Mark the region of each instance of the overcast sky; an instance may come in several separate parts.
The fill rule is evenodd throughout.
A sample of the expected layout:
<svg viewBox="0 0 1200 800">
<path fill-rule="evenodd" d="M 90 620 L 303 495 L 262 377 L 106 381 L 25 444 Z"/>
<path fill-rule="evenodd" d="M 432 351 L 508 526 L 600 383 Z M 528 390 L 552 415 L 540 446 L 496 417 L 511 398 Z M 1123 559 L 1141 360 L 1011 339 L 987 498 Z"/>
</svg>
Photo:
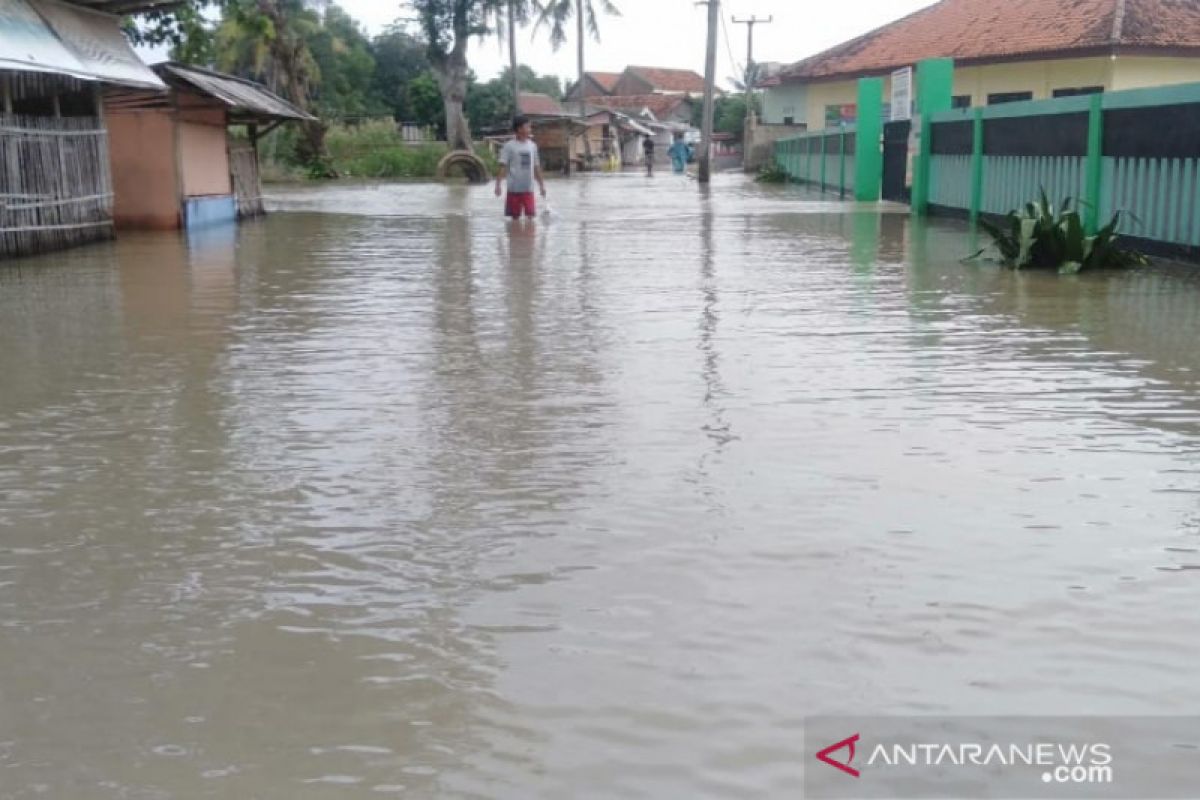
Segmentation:
<svg viewBox="0 0 1200 800">
<path fill-rule="evenodd" d="M 837 0 L 833 3 L 797 0 L 723 0 L 724 27 L 719 45 L 718 79 L 722 83 L 740 71 L 733 64 L 743 65 L 746 57 L 746 26 L 732 24 L 731 17 L 774 16 L 773 24 L 755 26 L 755 58 L 759 61 L 793 62 L 929 5 L 935 0 Z M 600 43 L 589 42 L 586 56 L 588 69 L 618 72 L 630 64 L 693 69 L 703 75 L 704 68 L 707 9 L 689 0 L 613 0 L 623 16 L 602 18 Z M 566 77 L 576 75 L 574 39 L 555 54 L 542 30 L 535 39 L 530 29 L 517 38 L 522 60 L 540 73 L 552 73 Z M 404 12 L 394 0 L 339 0 L 341 6 L 363 23 L 371 33 L 377 33 Z M 493 77 L 508 61 L 495 38 L 471 43 L 470 64 L 482 79 Z"/>
<path fill-rule="evenodd" d="M 733 24 L 731 17 L 773 17 L 773 23 L 755 26 L 755 58 L 759 61 L 794 62 L 930 5 L 937 0 L 836 0 L 832 3 L 800 0 L 723 0 L 722 9 L 723 24 L 718 50 L 718 81 L 725 86 L 730 77 L 739 74 L 746 57 L 746 26 Z M 629 64 L 692 69 L 703 75 L 706 40 L 707 9 L 689 0 L 613 0 L 623 16 L 601 18 L 601 42 L 588 41 L 587 69 L 618 72 Z M 576 73 L 574 38 L 556 53 L 551 49 L 546 34 L 526 29 L 517 37 L 522 61 L 541 74 L 549 73 L 572 79 Z M 399 0 L 336 0 L 374 36 L 394 21 L 410 14 Z M 508 59 L 495 37 L 472 41 L 468 60 L 478 76 L 485 80 L 497 75 Z M 165 50 L 143 51 L 150 62 L 165 59 Z"/>
</svg>

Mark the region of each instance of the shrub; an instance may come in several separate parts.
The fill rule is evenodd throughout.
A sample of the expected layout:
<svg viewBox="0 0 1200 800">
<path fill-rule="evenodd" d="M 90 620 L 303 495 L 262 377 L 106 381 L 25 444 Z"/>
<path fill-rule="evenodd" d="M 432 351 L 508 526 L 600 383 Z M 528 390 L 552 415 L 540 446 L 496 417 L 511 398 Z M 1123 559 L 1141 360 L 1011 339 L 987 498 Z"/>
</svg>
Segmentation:
<svg viewBox="0 0 1200 800">
<path fill-rule="evenodd" d="M 771 162 L 760 168 L 755 180 L 760 183 L 775 184 L 781 184 L 789 182 L 790 177 L 785 169 L 776 163 Z"/>
<path fill-rule="evenodd" d="M 1086 236 L 1081 216 L 1072 199 L 1066 198 L 1057 210 L 1049 201 L 1043 189 L 1039 200 L 1027 204 L 1023 209 L 1009 212 L 1003 224 L 997 226 L 981 218 L 980 227 L 991 236 L 1004 264 L 1016 269 L 1029 268 L 1057 269 L 1061 274 L 1074 274 L 1086 269 L 1118 268 L 1145 265 L 1148 260 L 1139 253 L 1118 246 L 1118 230 L 1123 216 L 1119 213 L 1094 236 Z M 977 257 L 985 252 L 986 248 L 972 256 Z"/>
</svg>

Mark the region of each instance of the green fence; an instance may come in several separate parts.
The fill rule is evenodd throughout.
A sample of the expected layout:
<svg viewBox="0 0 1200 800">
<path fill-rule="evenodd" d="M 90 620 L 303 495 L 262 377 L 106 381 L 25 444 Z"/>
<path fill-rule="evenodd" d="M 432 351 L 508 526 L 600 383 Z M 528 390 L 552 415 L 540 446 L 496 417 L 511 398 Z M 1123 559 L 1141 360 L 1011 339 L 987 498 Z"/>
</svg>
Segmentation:
<svg viewBox="0 0 1200 800">
<path fill-rule="evenodd" d="M 1184 248 L 1200 247 L 1200 84 L 1173 86 L 943 112 L 932 115 L 929 201 L 933 210 L 965 211 L 972 219 L 982 214 L 1003 214 L 1032 200 L 1044 189 L 1055 203 L 1069 197 L 1082 202 L 1090 231 L 1120 212 L 1126 217 L 1122 228 L 1127 235 Z"/>
<path fill-rule="evenodd" d="M 834 192 L 843 198 L 854 193 L 856 174 L 856 157 L 857 137 L 854 125 L 839 129 L 816 131 L 777 141 L 775 145 L 775 160 L 778 167 L 786 172 L 792 180 L 815 185 L 823 190 Z"/>
</svg>

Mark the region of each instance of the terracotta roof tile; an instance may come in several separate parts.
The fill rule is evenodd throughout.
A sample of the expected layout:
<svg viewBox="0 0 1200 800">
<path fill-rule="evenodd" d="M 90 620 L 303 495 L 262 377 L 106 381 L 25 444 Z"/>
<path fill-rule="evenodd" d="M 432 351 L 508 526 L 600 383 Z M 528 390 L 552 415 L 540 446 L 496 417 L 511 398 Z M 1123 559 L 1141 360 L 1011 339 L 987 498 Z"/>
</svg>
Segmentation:
<svg viewBox="0 0 1200 800">
<path fill-rule="evenodd" d="M 621 73 L 601 72 L 589 72 L 584 73 L 607 92 L 612 92 L 621 77 Z"/>
<path fill-rule="evenodd" d="M 521 114 L 530 115 L 561 115 L 566 112 L 558 101 L 548 95 L 539 93 L 529 93 L 521 92 L 518 105 Z"/>
<path fill-rule="evenodd" d="M 674 92 L 704 92 L 704 78 L 692 70 L 684 70 L 653 67 L 631 66 L 627 70 L 650 84 L 655 91 Z"/>
<path fill-rule="evenodd" d="M 788 67 L 780 74 L 783 79 L 816 79 L 883 72 L 934 57 L 951 57 L 961 61 L 1001 59 L 1006 57 L 1114 48 L 1119 46 L 1200 48 L 1200 11 L 1195 0 L 942 0 L 937 4 Z"/>
<path fill-rule="evenodd" d="M 649 109 L 657 119 L 661 119 L 675 110 L 681 104 L 688 99 L 682 95 L 652 94 L 648 95 L 613 96 L 590 98 L 590 105 L 626 112 L 640 113 L 642 109 Z"/>
</svg>

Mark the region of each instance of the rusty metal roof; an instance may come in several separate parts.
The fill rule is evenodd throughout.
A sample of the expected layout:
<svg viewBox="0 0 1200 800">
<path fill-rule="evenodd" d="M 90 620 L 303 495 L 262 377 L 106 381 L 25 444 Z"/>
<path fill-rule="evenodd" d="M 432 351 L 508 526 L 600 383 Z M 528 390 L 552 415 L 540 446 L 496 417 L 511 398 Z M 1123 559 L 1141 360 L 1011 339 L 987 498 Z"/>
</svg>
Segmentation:
<svg viewBox="0 0 1200 800">
<path fill-rule="evenodd" d="M 315 120 L 316 118 L 275 94 L 262 85 L 252 81 L 205 69 L 172 62 L 167 62 L 153 66 L 154 71 L 170 85 L 176 88 L 189 88 L 220 101 L 231 109 L 231 121 L 235 123 L 252 122 L 267 120 Z"/>
</svg>

